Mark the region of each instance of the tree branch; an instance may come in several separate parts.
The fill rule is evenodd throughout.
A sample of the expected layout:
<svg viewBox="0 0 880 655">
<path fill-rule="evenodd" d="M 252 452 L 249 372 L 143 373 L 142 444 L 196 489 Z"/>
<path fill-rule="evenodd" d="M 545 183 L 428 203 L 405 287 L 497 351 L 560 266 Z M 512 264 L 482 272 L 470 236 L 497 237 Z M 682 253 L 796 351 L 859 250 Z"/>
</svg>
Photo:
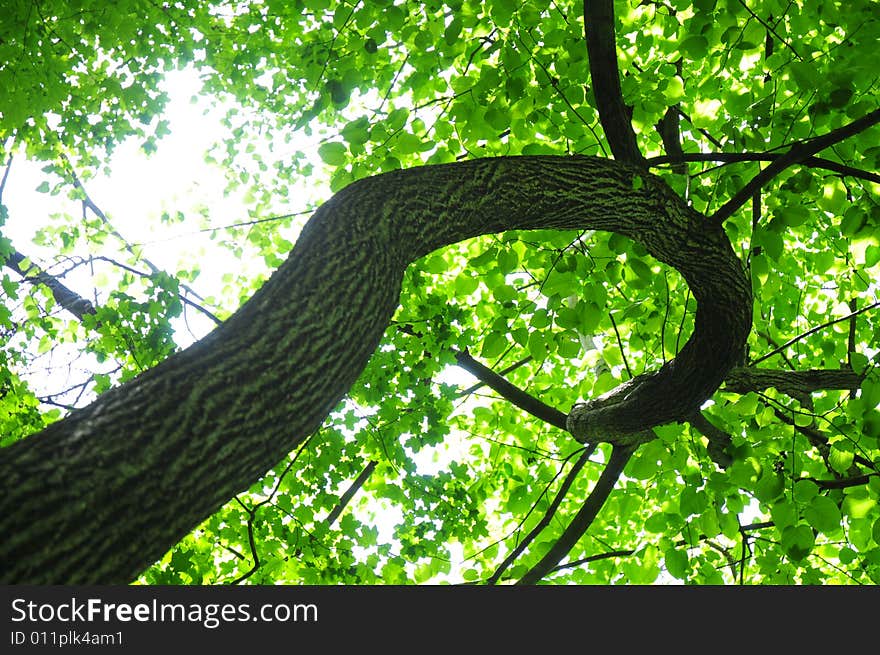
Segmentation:
<svg viewBox="0 0 880 655">
<path fill-rule="evenodd" d="M 544 403 L 508 381 L 503 375 L 530 361 L 531 356 L 505 369 L 500 375 L 474 358 L 467 350 L 463 352 L 453 348 L 449 350 L 456 359 L 457 365 L 481 381 L 458 396 L 462 396 L 482 386 L 488 386 L 508 401 L 532 415 L 550 424 L 563 430 L 567 430 L 566 423 L 567 415 L 560 411 Z M 399 330 L 417 338 L 422 338 L 421 334 L 412 329 L 410 324 L 397 325 Z"/>
<path fill-rule="evenodd" d="M 176 296 L 184 303 L 192 307 L 206 316 L 210 319 L 217 325 L 221 324 L 222 320 L 209 310 L 198 303 L 190 299 L 178 290 Z M 117 267 L 143 278 L 148 279 L 153 278 L 153 273 L 146 273 L 124 264 L 106 256 L 97 256 L 92 259 L 95 261 L 105 261 Z M 201 297 L 194 293 L 187 285 L 179 285 L 182 289 L 191 293 L 197 297 Z"/>
<path fill-rule="evenodd" d="M 710 217 L 711 221 L 720 224 L 735 213 L 742 205 L 749 201 L 753 194 L 771 181 L 789 167 L 802 161 L 822 150 L 859 133 L 880 122 L 880 108 L 848 124 L 816 138 L 794 143 L 787 152 L 779 157 L 754 177 L 739 191 Z"/>
<path fill-rule="evenodd" d="M 852 355 L 856 350 L 856 316 L 851 316 L 850 321 L 847 345 L 847 365 L 852 368 Z M 856 299 L 852 298 L 848 303 L 851 313 L 858 311 L 858 304 Z"/>
<path fill-rule="evenodd" d="M 730 371 L 725 381 L 723 390 L 738 393 L 758 392 L 771 387 L 775 388 L 780 392 L 792 397 L 798 397 L 821 390 L 846 390 L 859 388 L 863 377 L 850 369 L 816 369 L 797 371 L 770 369 L 760 369 L 756 367 L 739 367 Z"/>
<path fill-rule="evenodd" d="M 755 153 L 737 153 L 716 152 L 712 153 L 683 153 L 680 157 L 681 162 L 712 162 L 733 163 L 763 161 L 773 162 L 780 158 L 783 154 L 771 152 Z M 820 157 L 811 156 L 798 163 L 807 167 L 829 170 L 843 176 L 866 180 L 871 182 L 880 183 L 880 174 L 870 172 Z M 670 154 L 647 159 L 648 167 L 654 167 L 669 163 L 674 164 L 680 160 Z"/>
<path fill-rule="evenodd" d="M 510 553 L 487 581 L 487 584 L 493 585 L 497 583 L 506 569 L 520 556 L 551 521 L 562 501 L 585 464 L 596 448 L 595 443 L 585 448 L 582 454 L 567 475 L 556 495 L 542 518 L 529 533 Z"/>
<path fill-rule="evenodd" d="M 634 377 L 627 360 L 626 353 L 616 322 L 613 317 L 613 313 L 609 312 L 608 315 L 614 330 L 625 369 L 630 379 Z"/>
<path fill-rule="evenodd" d="M 4 264 L 27 281 L 44 285 L 49 288 L 57 304 L 82 321 L 86 315 L 94 315 L 97 311 L 92 303 L 62 283 L 55 277 L 47 273 L 15 249 L 7 258 Z M 28 260 L 29 266 L 25 269 L 21 266 Z"/>
<path fill-rule="evenodd" d="M 16 250 L 8 256 L 4 264 L 28 282 L 42 284 L 50 289 L 56 302 L 64 309 L 82 321 L 84 316 L 96 314 L 96 310 L 93 303 L 65 285 L 55 276 L 45 272 L 41 268 L 31 261 L 27 270 L 22 269 L 21 264 L 28 258 Z M 219 325 L 223 322 L 209 310 L 178 292 L 178 298 L 184 303 L 199 311 L 212 320 L 215 324 Z M 102 260 L 144 277 L 151 276 L 106 257 L 97 257 Z"/>
<path fill-rule="evenodd" d="M 11 154 L 7 161 L 2 178 L 0 181 L 0 202 L 2 202 L 2 198 L 6 185 L 11 168 L 13 158 Z"/>
<path fill-rule="evenodd" d="M 660 136 L 667 155 L 664 159 L 669 161 L 672 165 L 672 171 L 677 174 L 687 174 L 687 169 L 685 155 L 682 148 L 679 124 L 679 113 L 677 107 L 669 107 L 662 118 L 655 126 Z M 646 162 L 649 166 L 652 160 Z"/>
<path fill-rule="evenodd" d="M 808 477 L 802 477 L 795 481 L 808 480 L 813 482 L 822 489 L 841 489 L 864 485 L 870 482 L 871 477 L 877 477 L 880 473 L 870 473 L 868 474 L 855 476 L 850 478 L 845 478 L 833 480 L 827 480 Z"/>
<path fill-rule="evenodd" d="M 851 313 L 843 317 L 826 322 L 794 337 L 768 353 L 750 362 L 750 365 L 753 366 L 775 355 L 783 352 L 790 346 L 799 341 L 837 323 L 849 320 L 858 315 L 867 312 L 880 306 L 880 302 L 876 302 L 859 310 Z"/>
<path fill-rule="evenodd" d="M 584 26 L 592 87 L 601 123 L 615 159 L 642 167 L 646 167 L 646 162 L 638 147 L 635 133 L 631 123 L 631 109 L 625 105 L 622 95 L 617 57 L 613 0 L 584 0 Z"/>
<path fill-rule="evenodd" d="M 554 567 L 551 572 L 555 572 L 576 567 L 584 564 L 611 558 L 633 556 L 637 551 L 637 549 L 620 549 L 586 557 Z M 749 531 L 764 529 L 775 526 L 773 522 L 762 522 L 739 527 L 739 531 L 743 534 Z M 705 541 L 706 537 L 701 535 L 700 540 Z"/>
<path fill-rule="evenodd" d="M 461 352 L 456 351 L 455 355 L 458 366 L 471 373 L 485 384 L 497 392 L 508 401 L 532 415 L 562 430 L 567 430 L 566 423 L 567 415 L 560 411 L 546 404 L 520 389 L 472 357 L 467 351 Z"/>
<path fill-rule="evenodd" d="M 675 108 L 680 116 L 686 120 L 687 122 L 691 124 L 692 129 L 700 133 L 707 140 L 720 150 L 724 148 L 724 144 L 712 135 L 713 134 L 704 128 L 696 126 L 690 116 L 685 112 L 681 110 L 680 106 Z"/>
<path fill-rule="evenodd" d="M 333 525 L 348 504 L 357 492 L 365 483 L 369 478 L 377 466 L 377 462 L 371 459 L 358 476 L 341 496 L 339 501 L 331 511 L 327 517 L 325 522 L 328 527 Z"/>
<path fill-rule="evenodd" d="M 572 549 L 591 525 L 606 501 L 634 451 L 631 447 L 614 445 L 609 461 L 592 491 L 581 509 L 560 537 L 542 559 L 519 580 L 518 584 L 535 584 L 552 571 Z"/>
<path fill-rule="evenodd" d="M 635 549 L 625 549 L 621 550 L 611 551 L 590 556 L 554 567 L 550 572 L 555 572 L 576 567 L 580 565 L 611 558 L 622 557 L 626 557 L 634 555 L 636 551 Z"/>
<path fill-rule="evenodd" d="M 830 445 L 828 437 L 823 434 L 813 426 L 809 425 L 798 425 L 796 421 L 785 411 L 778 406 L 774 406 L 773 411 L 776 417 L 782 422 L 790 426 L 795 430 L 806 437 L 809 442 L 819 453 L 825 463 L 827 469 L 835 475 L 839 475 L 831 465 L 829 457 L 830 455 Z M 853 463 L 877 470 L 876 464 L 867 459 L 857 454 L 853 458 Z M 853 469 L 853 475 L 859 469 Z"/>
<path fill-rule="evenodd" d="M 776 37 L 780 42 L 791 50 L 797 58 L 798 60 L 803 61 L 803 57 L 798 52 L 790 43 L 779 35 L 773 26 L 759 16 L 742 0 L 738 0 L 738 3 L 755 19 L 764 26 L 768 33 Z M 769 53 L 765 56 L 769 57 Z"/>
<path fill-rule="evenodd" d="M 229 583 L 231 585 L 239 584 L 254 574 L 262 566 L 254 534 L 254 527 L 257 511 L 272 501 L 279 490 L 284 479 L 290 471 L 310 442 L 313 434 L 304 440 L 297 450 L 295 454 L 288 462 L 269 495 L 249 508 L 236 496 L 238 502 L 248 515 L 247 526 L 248 540 L 253 562 L 250 569 Z"/>
<path fill-rule="evenodd" d="M 531 361 L 533 359 L 531 355 L 527 355 L 526 357 L 506 367 L 497 374 L 503 377 Z M 485 382 L 481 381 L 456 394 L 456 398 L 464 397 L 478 390 L 484 386 L 487 386 Z"/>
</svg>

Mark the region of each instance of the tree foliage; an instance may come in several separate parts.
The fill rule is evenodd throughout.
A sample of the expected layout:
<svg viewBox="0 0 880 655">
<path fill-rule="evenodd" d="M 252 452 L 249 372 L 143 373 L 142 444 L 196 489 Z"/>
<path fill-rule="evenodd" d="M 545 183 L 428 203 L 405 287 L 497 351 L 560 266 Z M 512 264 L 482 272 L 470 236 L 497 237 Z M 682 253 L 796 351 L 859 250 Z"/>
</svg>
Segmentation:
<svg viewBox="0 0 880 655">
<path fill-rule="evenodd" d="M 320 428 L 274 468 L 192 530 L 140 576 L 149 584 L 514 582 L 595 583 L 880 583 L 880 364 L 877 285 L 880 274 L 877 69 L 873 61 L 880 25 L 872 2 L 714 0 L 638 2 L 538 2 L 269 0 L 240 3 L 6 0 L 0 36 L 0 132 L 7 172 L 24 159 L 44 166 L 43 191 L 77 202 L 83 213 L 41 220 L 33 246 L 4 239 L 0 420 L 2 445 L 21 444 L 77 406 L 151 368 L 179 349 L 175 318 L 198 313 L 220 321 L 262 285 L 268 271 L 229 276 L 223 295 L 200 300 L 198 260 L 164 272 L 121 234 L 86 189 L 120 144 L 135 139 L 149 155 L 168 132 L 163 75 L 179 67 L 199 72 L 201 96 L 223 109 L 226 132 L 206 157 L 225 169 L 230 190 L 246 192 L 252 221 L 208 233 L 235 259 L 258 259 L 274 269 L 290 248 L 287 229 L 301 224 L 287 211 L 303 178 L 327 185 L 324 197 L 379 173 L 481 158 L 540 155 L 612 157 L 645 170 L 631 179 L 635 196 L 658 175 L 688 206 L 725 231 L 752 287 L 752 326 L 745 353 L 699 413 L 655 428 L 635 449 L 575 441 L 557 419 L 580 401 L 596 398 L 673 359 L 694 331 L 696 302 L 682 271 L 652 257 L 639 239 L 595 230 L 508 230 L 437 249 L 406 270 L 396 312 L 364 371 Z M 55 396 L 29 374 L 47 355 L 63 352 L 87 362 L 73 392 Z M 67 286 L 65 274 L 105 257 L 111 245 L 119 254 L 93 289 Z M 213 229 L 208 217 L 182 211 L 159 222 Z M 31 260 L 28 247 L 52 247 L 54 257 Z M 466 383 L 449 372 L 463 367 L 476 376 Z M 319 142 L 313 150 L 301 150 L 301 134 Z"/>
</svg>

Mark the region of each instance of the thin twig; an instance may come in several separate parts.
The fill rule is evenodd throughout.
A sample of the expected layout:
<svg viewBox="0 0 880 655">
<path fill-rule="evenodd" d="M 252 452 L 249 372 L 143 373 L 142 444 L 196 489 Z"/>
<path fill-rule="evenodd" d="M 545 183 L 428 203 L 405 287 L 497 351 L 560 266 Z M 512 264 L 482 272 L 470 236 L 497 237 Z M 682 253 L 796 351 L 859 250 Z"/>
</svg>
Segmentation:
<svg viewBox="0 0 880 655">
<path fill-rule="evenodd" d="M 798 52 L 792 45 L 778 34 L 773 26 L 761 18 L 742 0 L 738 0 L 739 4 L 754 18 L 784 45 L 792 51 L 799 61 L 803 61 L 803 57 Z"/>
<path fill-rule="evenodd" d="M 815 327 L 789 340 L 777 348 L 757 359 L 750 362 L 750 365 L 753 366 L 777 354 L 782 352 L 790 346 L 807 337 L 835 324 L 852 319 L 854 317 L 880 306 L 880 302 L 876 302 L 859 310 L 851 313 L 843 317 L 835 319 Z"/>
<path fill-rule="evenodd" d="M 687 162 L 721 162 L 726 164 L 763 161 L 773 162 L 783 156 L 783 154 L 768 151 L 757 153 L 748 152 L 738 153 L 717 152 L 711 153 L 685 153 L 681 156 L 681 160 Z M 803 160 L 798 164 L 811 168 L 825 169 L 840 175 L 880 183 L 880 174 L 870 172 L 824 158 L 812 156 Z M 670 156 L 665 155 L 651 158 L 647 161 L 649 168 L 677 162 Z"/>
<path fill-rule="evenodd" d="M 630 447 L 614 446 L 609 461 L 581 509 L 560 537 L 540 561 L 535 565 L 521 578 L 517 584 L 535 584 L 552 571 L 572 549 L 591 525 L 608 498 L 635 450 Z"/>
<path fill-rule="evenodd" d="M 7 162 L 2 179 L 0 182 L 0 202 L 2 202 L 2 198 L 10 171 L 13 159 L 12 155 L 10 155 Z"/>
<path fill-rule="evenodd" d="M 627 360 L 626 355 L 626 349 L 625 349 L 616 323 L 611 312 L 608 313 L 614 330 L 625 368 L 630 378 L 634 377 Z"/>
<path fill-rule="evenodd" d="M 249 544 L 253 561 L 251 568 L 243 574 L 229 583 L 231 585 L 236 585 L 250 577 L 260 568 L 261 564 L 257 547 L 253 532 L 253 526 L 256 518 L 256 514 L 259 509 L 273 500 L 279 489 L 284 479 L 310 442 L 315 433 L 312 433 L 300 446 L 283 471 L 279 476 L 275 486 L 267 497 L 249 508 L 236 495 L 235 499 L 248 514 L 247 528 Z"/>
<path fill-rule="evenodd" d="M 556 495 L 542 518 L 527 535 L 511 552 L 498 567 L 491 577 L 487 580 L 487 584 L 493 585 L 497 583 L 506 569 L 520 556 L 551 521 L 562 501 L 585 464 L 596 448 L 596 444 L 592 444 L 584 449 L 581 455 L 567 475 Z"/>
<path fill-rule="evenodd" d="M 68 158 L 64 156 L 64 160 L 68 167 L 68 173 L 75 187 L 82 195 L 82 203 L 104 223 L 110 234 L 120 241 L 128 252 L 139 261 L 143 261 L 153 274 L 158 274 L 164 272 L 140 253 L 135 251 L 133 247 L 114 227 L 107 216 L 91 199 Z M 223 322 L 210 311 L 198 304 L 185 298 L 183 294 L 179 294 L 181 300 L 201 312 L 218 325 Z M 202 301 L 203 297 L 186 284 L 181 283 L 180 288 Z"/>
</svg>

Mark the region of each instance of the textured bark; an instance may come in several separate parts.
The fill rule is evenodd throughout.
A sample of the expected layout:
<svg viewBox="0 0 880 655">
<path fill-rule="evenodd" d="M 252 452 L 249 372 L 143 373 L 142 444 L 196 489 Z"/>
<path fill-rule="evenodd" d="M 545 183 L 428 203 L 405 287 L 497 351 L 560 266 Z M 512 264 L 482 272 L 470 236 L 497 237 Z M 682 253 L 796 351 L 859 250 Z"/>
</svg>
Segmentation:
<svg viewBox="0 0 880 655">
<path fill-rule="evenodd" d="M 850 369 L 819 369 L 800 371 L 765 369 L 754 367 L 737 367 L 730 371 L 724 382 L 724 389 L 737 393 L 759 392 L 772 387 L 785 394 L 794 397 L 800 397 L 821 390 L 853 390 L 861 387 L 862 377 Z"/>
<path fill-rule="evenodd" d="M 631 121 L 632 109 L 625 105 L 620 84 L 620 77 L 617 56 L 614 5 L 613 0 L 584 0 L 584 24 L 591 79 L 596 105 L 605 135 L 614 156 L 619 161 L 645 167 L 646 163 L 638 145 Z"/>
<path fill-rule="evenodd" d="M 305 227 L 288 260 L 230 319 L 201 341 L 37 434 L 0 451 L 0 536 L 0 582 L 69 583 L 128 582 L 236 493 L 248 487 L 314 431 L 348 390 L 378 344 L 398 301 L 402 274 L 410 263 L 439 247 L 478 235 L 512 229 L 590 229 L 615 231 L 641 242 L 652 255 L 683 272 L 698 303 L 695 331 L 678 358 L 653 375 L 632 379 L 620 393 L 595 402 L 595 412 L 580 410 L 572 426 L 579 438 L 629 433 L 690 415 L 717 387 L 741 351 L 751 320 L 750 286 L 721 227 L 685 206 L 660 180 L 631 167 L 603 159 L 580 157 L 514 157 L 471 161 L 387 173 L 352 184 L 323 205 Z"/>
</svg>

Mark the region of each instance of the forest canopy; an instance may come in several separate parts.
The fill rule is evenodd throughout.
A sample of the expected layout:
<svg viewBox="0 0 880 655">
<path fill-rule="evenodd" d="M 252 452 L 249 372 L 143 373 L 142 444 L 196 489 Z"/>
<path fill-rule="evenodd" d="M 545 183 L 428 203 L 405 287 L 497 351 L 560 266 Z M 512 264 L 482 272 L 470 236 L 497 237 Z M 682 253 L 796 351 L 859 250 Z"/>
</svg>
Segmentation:
<svg viewBox="0 0 880 655">
<path fill-rule="evenodd" d="M 388 584 L 459 583 L 654 584 L 880 584 L 880 188 L 879 15 L 870 0 L 544 1 L 255 0 L 251 2 L 4 0 L 0 37 L 0 262 L 0 474 L 0 581 L 169 584 Z M 141 184 L 166 207 L 147 218 L 151 239 L 131 240 L 124 207 L 109 211 L 92 191 L 133 156 L 153 162 L 179 132 L 168 106 L 181 98 L 180 78 L 216 132 L 200 157 L 223 177 L 222 197 L 176 197 L 146 177 Z M 241 203 L 247 215 L 217 217 L 224 202 Z M 169 240 L 186 256 L 167 258 Z"/>
</svg>

